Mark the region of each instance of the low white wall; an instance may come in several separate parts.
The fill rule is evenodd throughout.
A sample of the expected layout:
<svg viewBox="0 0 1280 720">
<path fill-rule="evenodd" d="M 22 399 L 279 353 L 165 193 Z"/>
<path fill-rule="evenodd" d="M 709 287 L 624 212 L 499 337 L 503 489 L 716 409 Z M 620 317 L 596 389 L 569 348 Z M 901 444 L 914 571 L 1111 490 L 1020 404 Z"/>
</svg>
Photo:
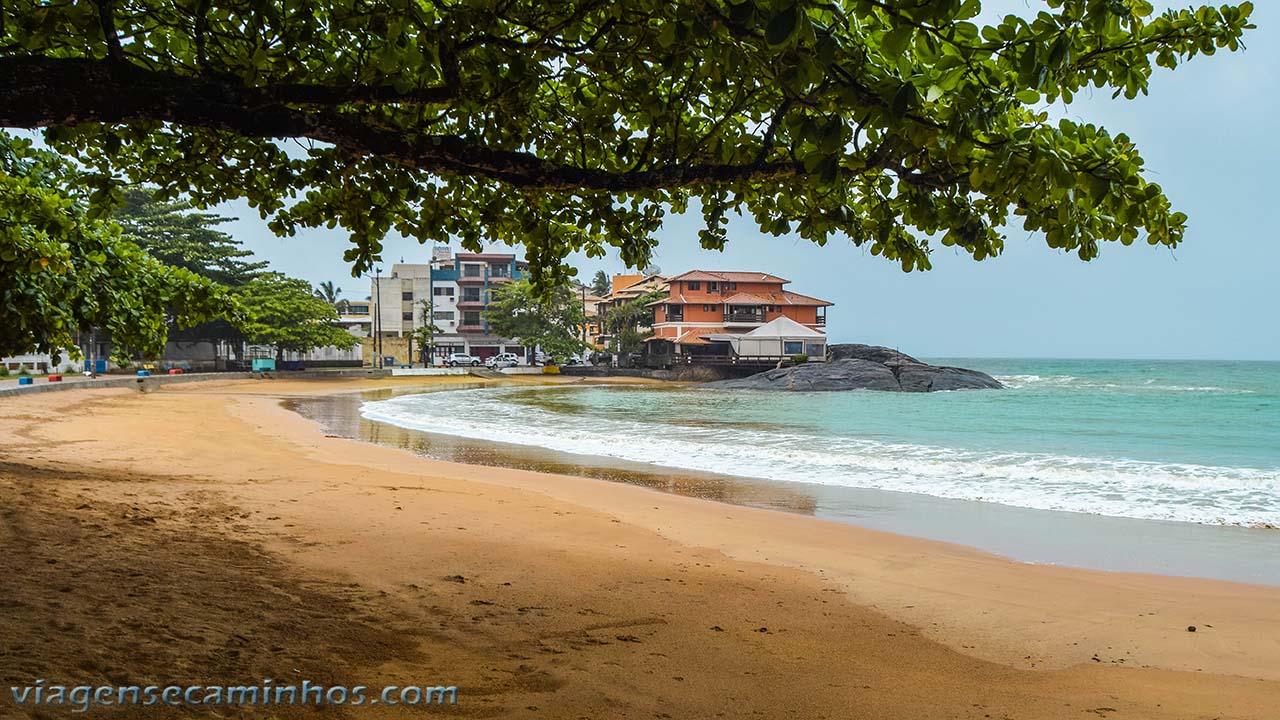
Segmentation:
<svg viewBox="0 0 1280 720">
<path fill-rule="evenodd" d="M 457 368 L 392 368 L 390 373 L 394 376 L 434 376 L 457 375 L 469 375 L 471 369 L 466 367 L 459 367 Z"/>
</svg>

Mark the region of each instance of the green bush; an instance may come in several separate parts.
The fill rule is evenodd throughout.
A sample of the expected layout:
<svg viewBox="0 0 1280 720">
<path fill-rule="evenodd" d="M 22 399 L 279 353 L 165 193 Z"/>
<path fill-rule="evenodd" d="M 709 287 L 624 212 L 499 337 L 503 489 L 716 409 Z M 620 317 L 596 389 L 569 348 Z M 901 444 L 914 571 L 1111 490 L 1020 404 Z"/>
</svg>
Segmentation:
<svg viewBox="0 0 1280 720">
<path fill-rule="evenodd" d="M 795 364 L 802 364 L 807 363 L 809 358 L 807 354 L 797 354 L 790 357 L 791 361 Z"/>
<path fill-rule="evenodd" d="M 28 370 L 25 364 L 20 363 L 19 365 L 18 374 L 22 376 L 30 375 L 29 374 Z"/>
<path fill-rule="evenodd" d="M 0 377 L 8 377 L 10 373 L 7 366 L 0 365 Z"/>
</svg>

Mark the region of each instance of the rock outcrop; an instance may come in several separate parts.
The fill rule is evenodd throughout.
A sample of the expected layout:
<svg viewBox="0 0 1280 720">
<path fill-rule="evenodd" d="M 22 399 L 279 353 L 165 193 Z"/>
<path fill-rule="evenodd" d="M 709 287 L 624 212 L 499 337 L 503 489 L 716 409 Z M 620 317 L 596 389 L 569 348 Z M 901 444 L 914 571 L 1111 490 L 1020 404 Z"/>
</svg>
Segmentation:
<svg viewBox="0 0 1280 720">
<path fill-rule="evenodd" d="M 833 391 L 862 389 L 897 392 L 925 392 L 970 389 L 999 389 L 1003 387 L 997 380 L 982 372 L 960 368 L 930 365 L 892 349 L 876 346 L 849 344 L 830 346 L 831 359 L 826 362 L 814 362 L 762 372 L 749 377 L 705 383 L 704 388 L 798 391 Z"/>
</svg>

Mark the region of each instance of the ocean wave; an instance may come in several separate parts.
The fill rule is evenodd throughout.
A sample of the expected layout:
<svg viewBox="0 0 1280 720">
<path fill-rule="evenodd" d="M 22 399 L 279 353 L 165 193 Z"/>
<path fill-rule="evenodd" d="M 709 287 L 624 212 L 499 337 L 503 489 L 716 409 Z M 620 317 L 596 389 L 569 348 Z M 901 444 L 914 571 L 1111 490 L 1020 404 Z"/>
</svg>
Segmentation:
<svg viewBox="0 0 1280 720">
<path fill-rule="evenodd" d="M 1231 388 L 1209 385 L 1184 385 L 1159 383 L 1157 378 L 1148 378 L 1140 382 L 1131 383 L 1094 380 L 1068 375 L 1057 375 L 1014 374 L 993 376 L 1008 388 L 1019 389 L 1034 387 L 1060 387 L 1083 390 L 1108 390 L 1113 391 L 1193 393 L 1234 395 L 1241 394 L 1256 394 L 1256 391 L 1242 388 Z"/>
<path fill-rule="evenodd" d="M 643 414 L 582 417 L 506 400 L 511 390 L 491 389 L 432 393 L 367 403 L 360 410 L 366 418 L 411 429 L 692 470 L 793 482 L 887 490 L 1032 508 L 1146 519 L 1234 525 L 1280 525 L 1280 469 L 1269 470 L 1037 453 L 977 451 L 841 436 L 707 424 L 670 424 L 643 420 Z"/>
</svg>

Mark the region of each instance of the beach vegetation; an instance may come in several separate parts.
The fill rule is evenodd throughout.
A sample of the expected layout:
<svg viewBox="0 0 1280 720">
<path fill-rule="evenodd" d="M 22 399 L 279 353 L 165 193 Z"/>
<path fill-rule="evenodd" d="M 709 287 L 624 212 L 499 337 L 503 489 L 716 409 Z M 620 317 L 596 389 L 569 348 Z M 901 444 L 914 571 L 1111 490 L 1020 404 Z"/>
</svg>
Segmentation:
<svg viewBox="0 0 1280 720">
<path fill-rule="evenodd" d="M 797 354 L 790 357 L 791 362 L 796 365 L 804 364 L 808 362 L 809 358 L 808 354 Z"/>
<path fill-rule="evenodd" d="M 120 226 L 122 237 L 144 249 L 153 257 L 170 266 L 183 268 L 221 285 L 233 288 L 243 285 L 265 271 L 267 262 L 252 260 L 253 252 L 243 248 L 242 243 L 219 227 L 237 219 L 197 210 L 189 202 L 160 200 L 155 196 L 154 189 L 132 186 L 122 188 L 122 203 L 111 212 L 110 219 Z"/>
<path fill-rule="evenodd" d="M 235 291 L 235 295 L 243 310 L 243 316 L 235 325 L 249 344 L 275 346 L 279 360 L 285 351 L 306 352 L 315 348 L 332 346 L 345 351 L 358 344 L 359 339 L 332 323 L 339 318 L 334 306 L 316 295 L 308 281 L 266 272 Z"/>
<path fill-rule="evenodd" d="M 1036 233 L 1051 247 L 1090 261 L 1108 241 L 1178 247 L 1187 227 L 1128 135 L 1092 123 L 1070 104 L 1080 95 L 1144 96 L 1156 68 L 1173 69 L 1199 56 L 1240 49 L 1251 25 L 1251 2 L 1156 12 L 1147 0 L 1048 0 L 1039 12 L 978 24 L 982 0 L 942 0 L 908 3 L 801 0 L 708 0 L 701 2 L 549 3 L 533 0 L 384 3 L 179 2 L 175 0 L 86 3 L 16 0 L 0 5 L 0 126 L 42 130 L 49 146 L 86 164 L 92 208 L 121 203 L 123 183 L 152 183 L 162 199 L 189 198 L 198 208 L 242 198 L 281 236 L 316 227 L 343 227 L 352 242 L 345 256 L 356 274 L 372 269 L 391 231 L 428 243 L 457 241 L 473 252 L 494 241 L 525 245 L 535 286 L 553 290 L 575 273 L 565 260 L 575 250 L 595 259 L 614 249 L 629 267 L 646 267 L 668 214 L 700 214 L 699 244 L 711 250 L 725 247 L 730 216 L 744 216 L 769 236 L 795 235 L 818 244 L 846 240 L 909 271 L 929 269 L 935 244 L 982 260 L 1003 253 L 1007 231 Z M 80 228 L 64 224 L 50 229 L 74 239 Z"/>
<path fill-rule="evenodd" d="M 505 338 L 517 339 L 527 347 L 538 347 L 550 358 L 560 358 L 572 356 L 582 351 L 586 346 L 579 334 L 586 320 L 581 298 L 566 284 L 539 292 L 529 280 L 525 279 L 501 285 L 493 291 L 491 300 L 483 312 L 483 318 L 488 324 L 492 333 Z"/>
<path fill-rule="evenodd" d="M 654 321 L 654 310 L 650 304 L 667 296 L 666 290 L 654 290 L 639 297 L 611 309 L 605 316 L 604 322 L 606 331 L 612 336 L 610 348 L 613 352 L 626 353 L 637 353 L 643 351 L 645 340 L 653 335 L 651 327 Z"/>
<path fill-rule="evenodd" d="M 340 314 L 346 311 L 348 304 L 346 300 L 341 299 L 342 288 L 336 286 L 333 281 L 323 281 L 316 286 L 314 290 L 314 294 L 335 307 L 336 311 Z"/>
<path fill-rule="evenodd" d="M 419 354 L 424 362 L 431 362 L 435 345 L 435 336 L 445 331 L 434 323 L 434 306 L 430 298 L 418 300 L 423 320 L 423 324 L 413 329 L 411 336 L 420 349 Z"/>
<path fill-rule="evenodd" d="M 165 264 L 122 236 L 121 228 L 95 209 L 93 180 L 60 155 L 36 148 L 31 141 L 0 132 L 0 307 L 5 321 L 0 324 L 0 356 L 32 352 L 49 353 L 57 364 L 64 349 L 75 354 L 77 329 L 101 328 L 111 335 L 113 359 L 126 363 L 136 354 L 155 358 L 163 352 L 170 327 L 189 327 L 213 318 L 236 315 L 236 304 L 224 287 L 185 268 Z"/>
<path fill-rule="evenodd" d="M 600 297 L 603 297 L 609 294 L 611 290 L 611 282 L 609 276 L 602 270 L 598 270 L 593 277 L 590 287 L 592 293 Z"/>
</svg>

